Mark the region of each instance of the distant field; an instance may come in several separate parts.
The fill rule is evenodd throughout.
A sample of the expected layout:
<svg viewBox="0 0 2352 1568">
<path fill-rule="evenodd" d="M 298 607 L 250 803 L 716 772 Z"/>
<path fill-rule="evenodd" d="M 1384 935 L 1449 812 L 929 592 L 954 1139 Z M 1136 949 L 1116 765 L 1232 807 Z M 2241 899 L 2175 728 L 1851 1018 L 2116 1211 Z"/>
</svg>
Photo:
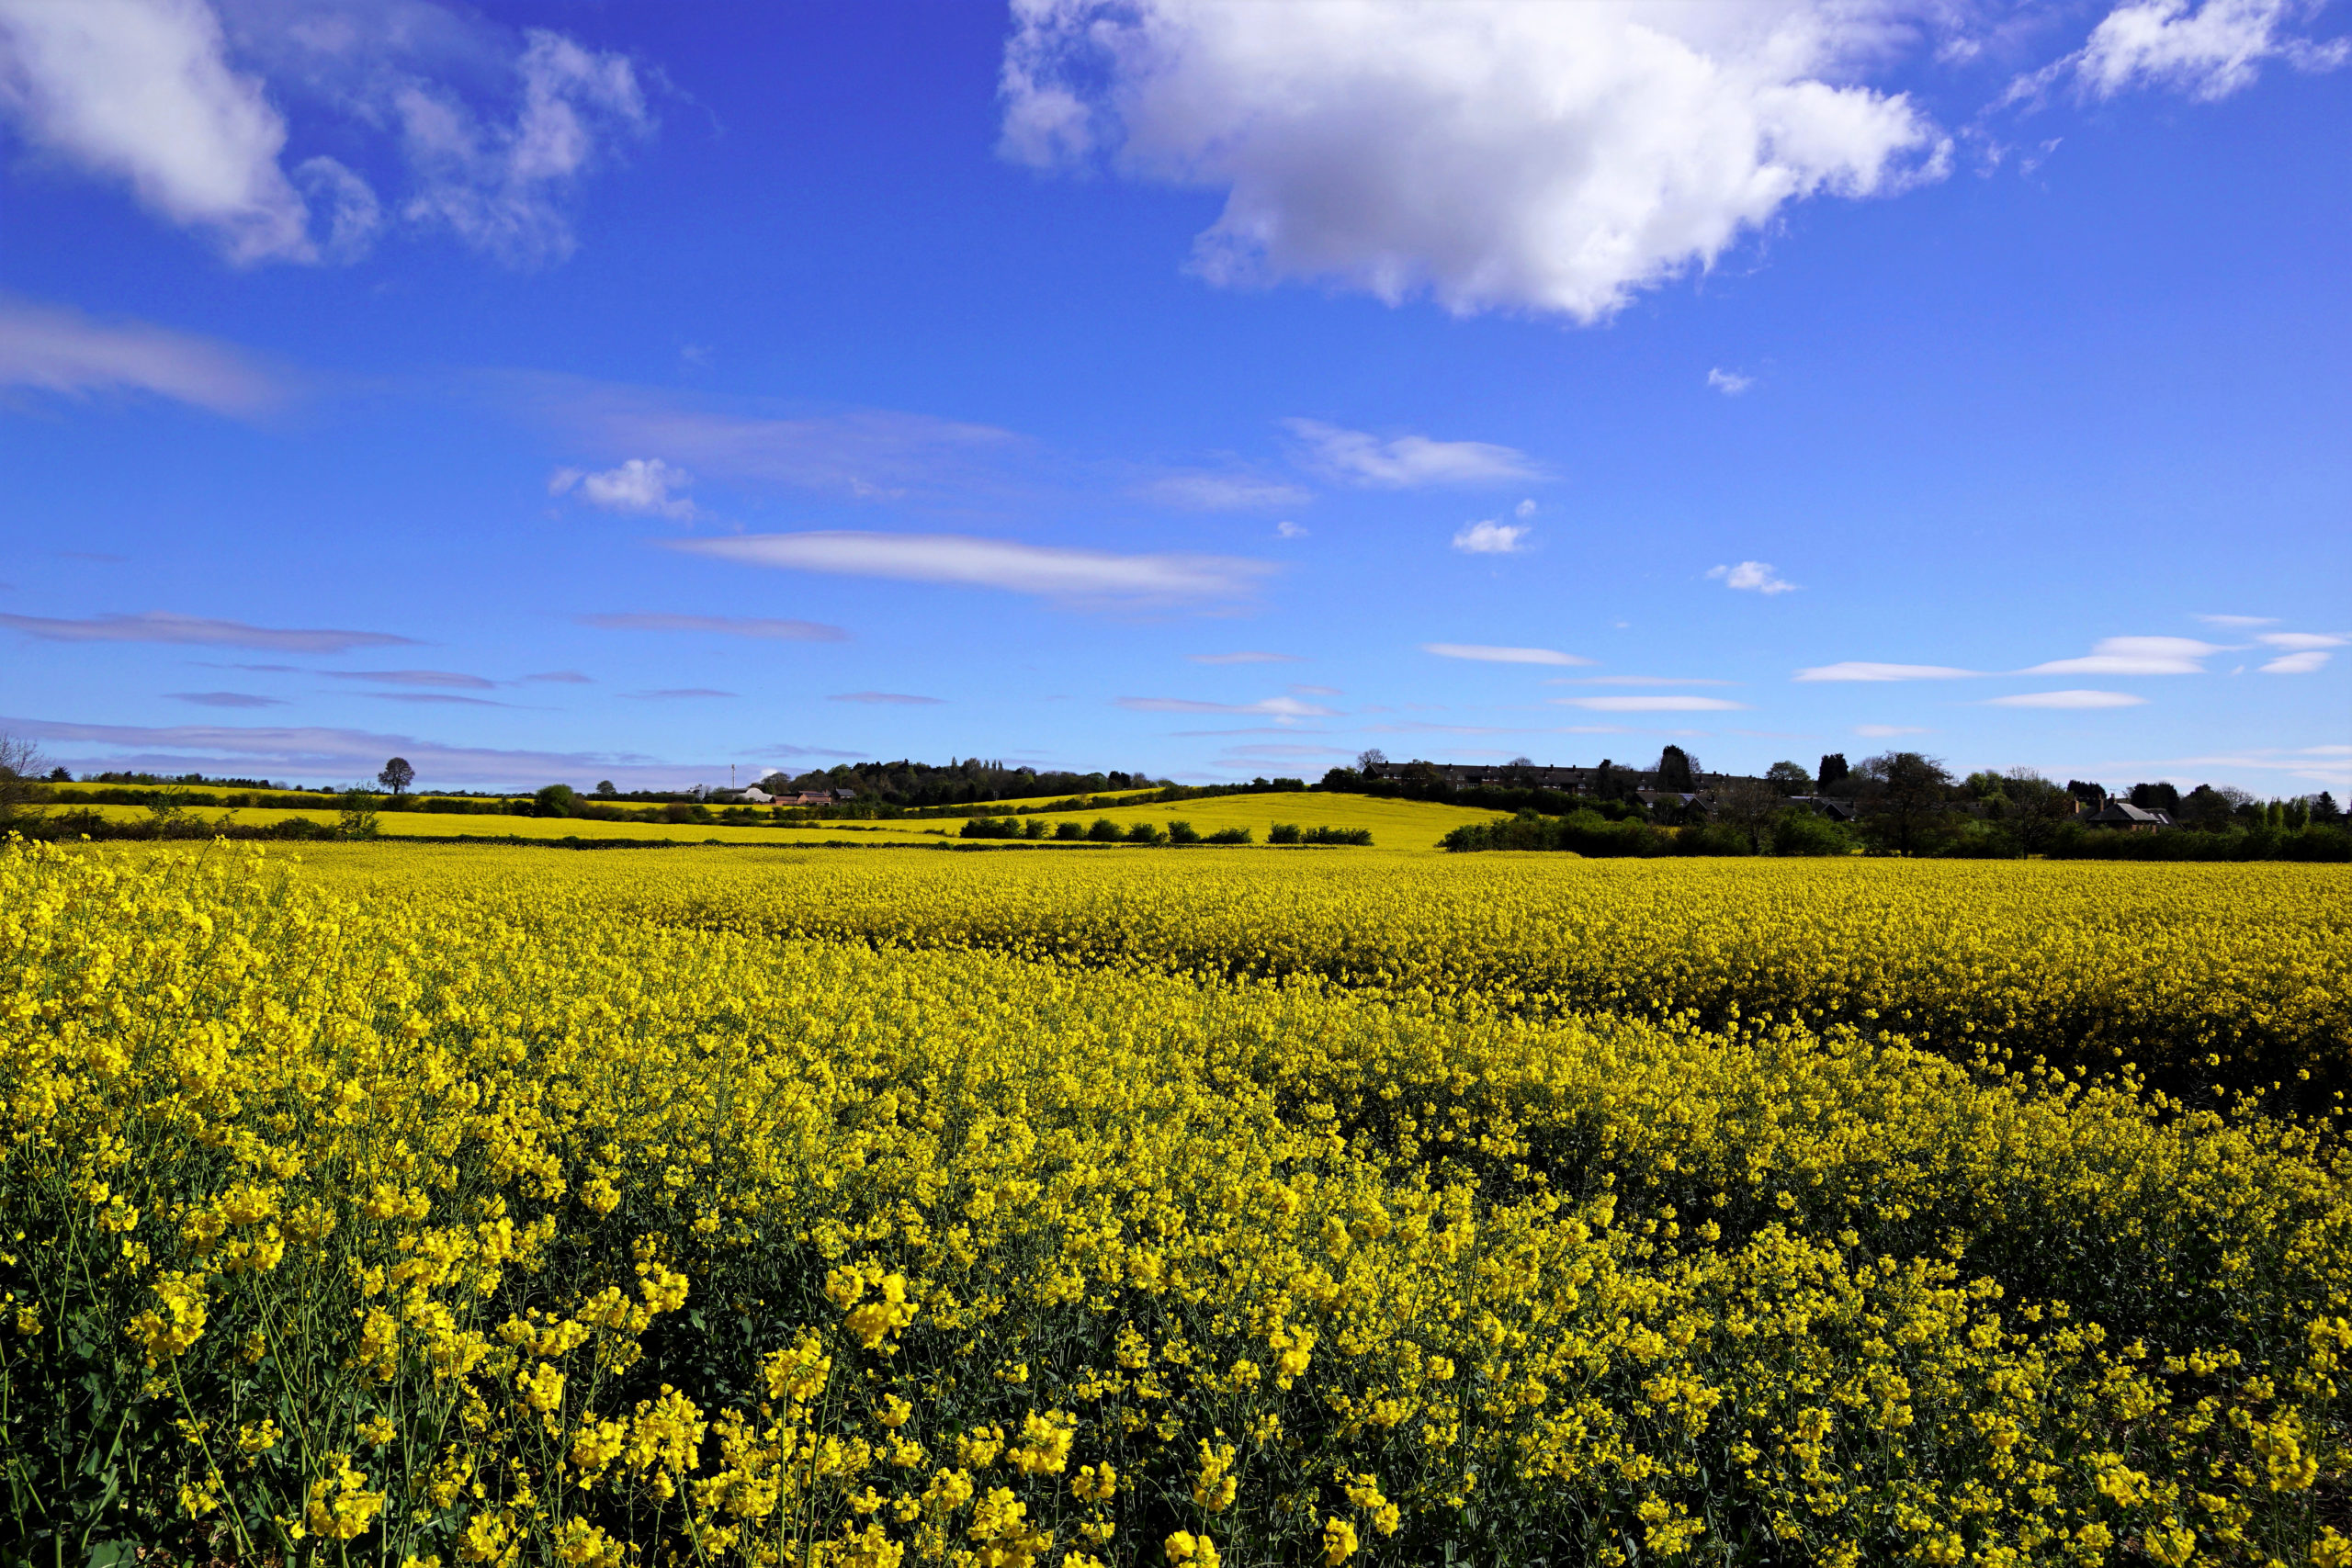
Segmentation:
<svg viewBox="0 0 2352 1568">
<path fill-rule="evenodd" d="M 386 811 L 379 818 L 379 831 L 390 836 L 445 839 L 657 840 L 691 843 L 786 845 L 846 841 L 935 841 L 956 830 L 934 823 L 823 822 L 803 827 L 669 823 L 653 819 L 622 822 L 590 819 Z M 244 827 L 265 827 L 295 818 L 333 825 L 339 818 L 335 809 L 226 808 L 192 811 L 204 820 Z M 144 807 L 103 805 L 87 807 L 112 820 L 143 818 Z"/>
<path fill-rule="evenodd" d="M 1161 824 L 1177 819 L 1188 821 L 1204 834 L 1236 827 L 1248 827 L 1261 845 L 1274 823 L 1371 829 L 1376 847 L 1436 853 L 1438 841 L 1449 829 L 1464 823 L 1481 823 L 1508 817 L 1510 813 L 1421 802 L 1383 799 L 1353 795 L 1299 792 L 1267 792 L 1130 807 L 1076 814 L 1087 822 L 1099 815 L 1124 825 L 1141 819 Z"/>
<path fill-rule="evenodd" d="M 952 811 L 959 816 L 969 812 L 975 805 L 984 805 L 990 810 L 1001 812 L 1034 810 L 1082 799 L 1093 802 L 1114 801 L 1156 792 L 1152 786 L 1137 789 L 1052 795 L 1012 798 L 995 802 L 914 808 L 923 815 L 934 815 Z"/>
</svg>

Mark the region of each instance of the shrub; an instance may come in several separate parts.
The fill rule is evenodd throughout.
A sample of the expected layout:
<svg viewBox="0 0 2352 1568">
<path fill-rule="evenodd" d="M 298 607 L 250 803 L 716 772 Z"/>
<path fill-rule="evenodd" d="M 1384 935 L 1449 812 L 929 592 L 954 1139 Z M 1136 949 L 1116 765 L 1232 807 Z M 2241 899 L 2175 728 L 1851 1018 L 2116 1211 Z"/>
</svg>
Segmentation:
<svg viewBox="0 0 2352 1568">
<path fill-rule="evenodd" d="M 1167 824 L 1166 835 L 1169 841 L 1173 844 L 1185 845 L 1194 844 L 1202 841 L 1202 836 L 1188 820 L 1173 819 Z"/>
<path fill-rule="evenodd" d="M 534 797 L 534 815 L 543 818 L 570 818 L 578 815 L 579 798 L 569 784 L 553 784 L 538 789 Z"/>
<path fill-rule="evenodd" d="M 1063 821 L 1053 826 L 1053 837 L 1057 840 L 1072 841 L 1083 840 L 1086 836 L 1086 828 L 1074 819 Z"/>
<path fill-rule="evenodd" d="M 1132 824 L 1125 831 L 1125 840 L 1131 843 L 1148 845 L 1162 843 L 1167 840 L 1167 834 L 1157 825 L 1148 821 L 1140 820 Z"/>
<path fill-rule="evenodd" d="M 1268 844 L 1283 845 L 1296 845 L 1302 841 L 1302 829 L 1295 824 L 1278 823 L 1272 826 L 1268 837 Z"/>
<path fill-rule="evenodd" d="M 1252 831 L 1247 827 L 1232 827 L 1208 834 L 1204 841 L 1211 844 L 1234 845 L 1249 844 L 1252 842 Z"/>
<path fill-rule="evenodd" d="M 1117 842 L 1122 836 L 1120 828 L 1116 822 L 1107 818 L 1098 818 L 1088 829 L 1086 836 L 1089 840 L 1098 842 Z"/>
<path fill-rule="evenodd" d="M 1369 829 L 1319 826 L 1306 830 L 1302 841 L 1309 845 L 1354 846 L 1370 846 L 1374 841 Z"/>
</svg>

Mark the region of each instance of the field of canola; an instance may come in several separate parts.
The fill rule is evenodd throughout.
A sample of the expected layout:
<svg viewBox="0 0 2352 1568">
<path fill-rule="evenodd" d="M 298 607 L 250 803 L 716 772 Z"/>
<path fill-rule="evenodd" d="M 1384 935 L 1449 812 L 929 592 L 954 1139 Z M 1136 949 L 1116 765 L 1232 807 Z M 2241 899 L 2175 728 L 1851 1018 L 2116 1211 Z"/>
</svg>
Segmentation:
<svg viewBox="0 0 2352 1568">
<path fill-rule="evenodd" d="M 2206 1088 L 2192 1106 L 2015 1065 L 1998 1073 L 1939 1032 L 1971 987 L 1989 998 L 1971 1047 L 2033 1045 L 2052 1016 L 2094 1018 L 2170 1047 L 2203 1030 L 2327 1070 L 2345 1051 L 2347 879 L 2337 868 L 1613 863 L 1386 856 L 613 854 L 356 845 L 291 859 L 251 849 L 0 850 L 0 1459 L 14 1554 L 76 1563 L 160 1546 L 173 1562 L 922 1564 L 1815 1562 L 2352 1564 L 2352 1169 L 2338 1124 L 2272 1118 Z"/>
</svg>

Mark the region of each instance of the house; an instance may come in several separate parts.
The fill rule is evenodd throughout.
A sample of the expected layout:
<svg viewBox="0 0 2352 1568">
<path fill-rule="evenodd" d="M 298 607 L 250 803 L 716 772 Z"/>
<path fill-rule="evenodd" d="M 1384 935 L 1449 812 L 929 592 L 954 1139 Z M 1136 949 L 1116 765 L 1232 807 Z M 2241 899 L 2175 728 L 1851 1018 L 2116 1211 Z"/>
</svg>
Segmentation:
<svg viewBox="0 0 2352 1568">
<path fill-rule="evenodd" d="M 2167 812 L 2139 807 L 2121 798 L 2110 798 L 2100 809 L 2082 818 L 2086 825 L 2099 828 L 2112 828 L 2129 831 L 2151 830 L 2172 828 L 2175 824 Z"/>
</svg>

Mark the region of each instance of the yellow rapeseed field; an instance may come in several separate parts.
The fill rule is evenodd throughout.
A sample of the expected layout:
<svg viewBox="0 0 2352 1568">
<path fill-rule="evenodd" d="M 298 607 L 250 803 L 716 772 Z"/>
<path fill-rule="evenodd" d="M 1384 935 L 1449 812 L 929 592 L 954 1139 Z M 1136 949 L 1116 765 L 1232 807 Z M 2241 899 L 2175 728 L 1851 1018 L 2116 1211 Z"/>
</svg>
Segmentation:
<svg viewBox="0 0 2352 1568">
<path fill-rule="evenodd" d="M 357 846 L 291 858 L 245 847 L 0 849 L 0 1461 L 16 1555 L 81 1563 L 136 1545 L 186 1562 L 968 1565 L 1535 1562 L 2274 1563 L 2350 1568 L 2352 1171 L 2339 1128 L 2052 1071 L 1963 1067 L 1941 1031 L 1974 987 L 1997 1042 L 2059 1016 L 2172 1041 L 2226 1027 L 2234 1050 L 2342 1049 L 2345 878 L 2323 868 L 1634 863 L 1333 852 L 865 855 Z"/>
</svg>

